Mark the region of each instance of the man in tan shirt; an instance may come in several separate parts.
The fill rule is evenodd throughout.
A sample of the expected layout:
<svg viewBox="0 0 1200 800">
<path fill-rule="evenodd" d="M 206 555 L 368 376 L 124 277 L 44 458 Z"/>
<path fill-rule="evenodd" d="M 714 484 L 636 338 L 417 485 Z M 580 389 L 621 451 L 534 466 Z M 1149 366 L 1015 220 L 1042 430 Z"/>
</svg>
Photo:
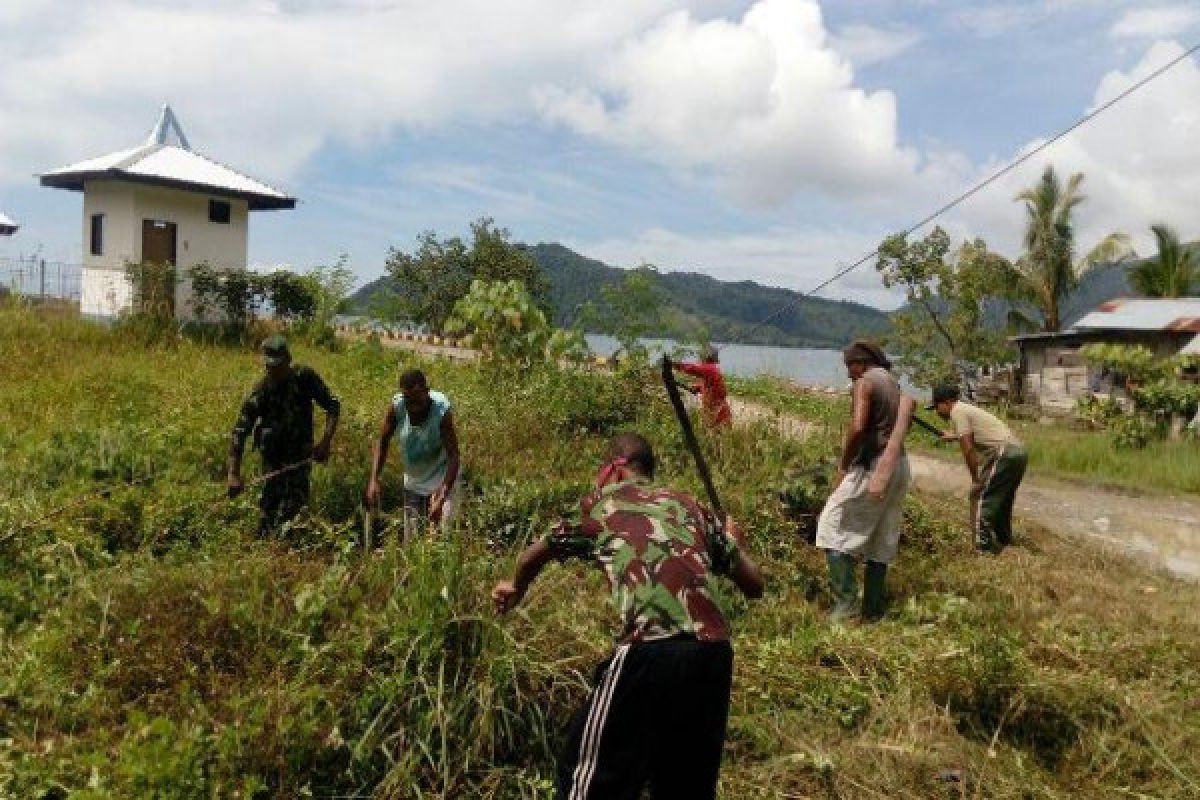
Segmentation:
<svg viewBox="0 0 1200 800">
<path fill-rule="evenodd" d="M 955 431 L 944 435 L 944 441 L 958 441 L 973 482 L 970 498 L 972 527 L 977 549 L 982 552 L 997 552 L 1012 541 L 1011 517 L 1016 493 L 1026 469 L 1028 459 L 1026 450 L 1007 425 L 989 412 L 961 401 L 957 386 L 947 385 L 935 388 L 931 404 L 927 407 L 953 423 Z"/>
</svg>

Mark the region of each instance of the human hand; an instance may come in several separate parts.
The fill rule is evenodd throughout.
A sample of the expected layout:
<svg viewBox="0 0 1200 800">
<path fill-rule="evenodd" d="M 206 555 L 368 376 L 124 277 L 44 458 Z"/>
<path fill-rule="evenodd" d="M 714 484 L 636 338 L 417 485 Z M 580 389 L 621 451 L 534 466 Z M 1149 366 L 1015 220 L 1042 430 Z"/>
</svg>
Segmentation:
<svg viewBox="0 0 1200 800">
<path fill-rule="evenodd" d="M 877 501 L 882 502 L 886 495 L 888 485 L 881 480 L 877 480 L 873 475 L 868 481 L 867 492 L 868 496 Z"/>
<path fill-rule="evenodd" d="M 503 615 L 517 606 L 523 598 L 524 591 L 520 589 L 511 581 L 502 581 L 495 586 L 491 592 L 495 613 L 499 615 Z"/>
<path fill-rule="evenodd" d="M 377 508 L 380 502 L 382 493 L 380 481 L 373 479 L 368 481 L 365 496 L 366 505 L 370 508 Z"/>
<path fill-rule="evenodd" d="M 438 523 L 441 519 L 444 507 L 447 491 L 444 486 L 440 486 L 430 495 L 429 510 L 429 517 L 431 522 Z"/>
<path fill-rule="evenodd" d="M 737 523 L 731 516 L 726 515 L 724 521 L 724 531 L 740 546 L 744 547 L 746 543 L 744 532 Z"/>
</svg>

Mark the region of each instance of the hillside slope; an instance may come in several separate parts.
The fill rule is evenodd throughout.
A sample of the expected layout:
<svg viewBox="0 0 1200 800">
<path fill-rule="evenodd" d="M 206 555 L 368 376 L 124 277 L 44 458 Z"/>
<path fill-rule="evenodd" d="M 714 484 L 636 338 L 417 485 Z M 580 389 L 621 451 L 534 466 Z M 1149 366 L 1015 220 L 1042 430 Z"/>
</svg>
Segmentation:
<svg viewBox="0 0 1200 800">
<path fill-rule="evenodd" d="M 721 281 L 706 275 L 684 272 L 660 272 L 657 281 L 666 301 L 664 309 L 671 325 L 685 334 L 705 329 L 714 341 L 791 346 L 839 347 L 857 336 L 879 335 L 888 329 L 888 314 L 863 304 L 816 298 L 803 298 L 795 291 L 764 286 L 752 281 Z M 582 304 L 599 301 L 601 288 L 618 284 L 627 271 L 581 255 L 560 244 L 546 243 L 522 246 L 543 269 L 549 281 L 556 325 L 565 326 L 573 323 Z M 352 299 L 359 309 L 368 308 L 374 294 L 391 290 L 388 277 L 372 282 L 358 291 Z M 786 310 L 762 328 L 757 324 L 786 306 Z M 680 331 L 665 328 L 654 333 L 663 336 L 678 335 Z"/>
</svg>

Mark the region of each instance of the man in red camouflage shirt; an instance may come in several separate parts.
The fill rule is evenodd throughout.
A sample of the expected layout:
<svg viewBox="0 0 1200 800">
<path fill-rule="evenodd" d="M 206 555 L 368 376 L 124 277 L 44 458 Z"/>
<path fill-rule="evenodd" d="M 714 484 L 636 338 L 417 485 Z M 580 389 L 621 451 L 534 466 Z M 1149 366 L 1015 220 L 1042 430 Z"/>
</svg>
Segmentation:
<svg viewBox="0 0 1200 800">
<path fill-rule="evenodd" d="M 613 602 L 625 625 L 614 654 L 597 668 L 594 691 L 572 721 L 558 771 L 558 796 L 564 800 L 637 799 L 648 783 L 654 798 L 714 799 L 730 699 L 732 656 L 728 626 L 716 602 L 716 575 L 727 575 L 747 597 L 761 597 L 764 582 L 757 566 L 744 552 L 744 539 L 733 521 L 727 519 L 723 530 L 711 512 L 684 493 L 651 487 L 655 464 L 651 445 L 638 434 L 624 434 L 613 440 L 609 459 L 597 475 L 597 489 L 582 500 L 577 510 L 519 556 L 513 580 L 499 583 L 492 593 L 498 614 L 514 609 L 546 563 L 576 558 L 596 563 L 606 574 Z"/>
</svg>

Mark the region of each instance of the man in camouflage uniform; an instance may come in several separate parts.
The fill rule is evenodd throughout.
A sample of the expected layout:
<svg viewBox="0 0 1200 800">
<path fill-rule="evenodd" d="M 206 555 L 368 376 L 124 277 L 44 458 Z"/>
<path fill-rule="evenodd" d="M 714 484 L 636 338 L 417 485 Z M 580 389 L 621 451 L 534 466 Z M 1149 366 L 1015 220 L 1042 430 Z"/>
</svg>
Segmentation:
<svg viewBox="0 0 1200 800">
<path fill-rule="evenodd" d="M 314 370 L 305 366 L 293 365 L 286 340 L 276 334 L 262 344 L 266 374 L 255 386 L 243 404 L 232 433 L 228 467 L 228 487 L 230 496 L 238 496 L 245 487 L 240 471 L 245 440 L 253 434 L 253 445 L 261 454 L 264 471 L 270 476 L 264 483 L 260 499 L 261 518 L 258 535 L 266 536 L 278 530 L 297 515 L 309 498 L 311 462 L 324 463 L 328 458 L 340 411 L 340 404 Z M 326 414 L 324 434 L 319 442 L 313 447 L 313 403 L 320 406 Z"/>
<path fill-rule="evenodd" d="M 491 592 L 498 614 L 515 608 L 542 568 L 551 560 L 582 559 L 600 566 L 608 581 L 612 600 L 625 625 L 613 656 L 597 668 L 594 691 L 573 719 L 558 770 L 558 796 L 564 800 L 638 798 L 648 783 L 655 798 L 714 799 L 729 707 L 733 657 L 727 624 L 716 601 L 716 575 L 728 575 L 746 596 L 760 597 L 764 586 L 757 565 L 744 553 L 744 540 L 731 519 L 722 528 L 712 514 L 685 493 L 651 487 L 655 460 L 648 442 L 634 433 L 615 438 L 608 461 L 598 474 L 596 491 L 585 497 L 576 511 L 520 555 L 513 580 L 499 583 Z"/>
</svg>

